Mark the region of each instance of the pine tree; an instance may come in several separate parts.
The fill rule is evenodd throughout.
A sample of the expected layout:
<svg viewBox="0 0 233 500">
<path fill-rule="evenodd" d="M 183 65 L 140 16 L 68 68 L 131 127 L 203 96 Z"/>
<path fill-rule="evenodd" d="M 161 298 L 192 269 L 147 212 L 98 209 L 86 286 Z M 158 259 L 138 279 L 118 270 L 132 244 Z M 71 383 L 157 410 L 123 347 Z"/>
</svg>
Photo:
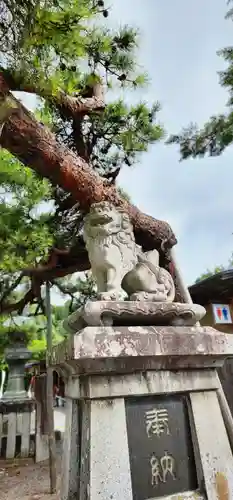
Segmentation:
<svg viewBox="0 0 233 500">
<path fill-rule="evenodd" d="M 29 278 L 32 284 L 15 304 L 6 293 L 1 301 L 1 311 L 23 310 L 28 302 L 39 302 L 43 306 L 40 295 L 41 284 L 46 280 L 53 281 L 74 272 L 88 269 L 89 263 L 80 232 L 82 225 L 83 214 L 93 202 L 107 199 L 127 210 L 133 223 L 137 242 L 147 249 L 158 247 L 169 248 L 177 241 L 169 225 L 142 213 L 125 198 L 116 186 L 117 176 L 123 166 L 132 166 L 149 146 L 163 137 L 163 129 L 157 122 L 158 102 L 151 107 L 142 102 L 130 107 L 121 99 L 105 102 L 105 95 L 108 90 L 136 89 L 147 83 L 147 76 L 137 72 L 136 51 L 139 40 L 137 30 L 124 26 L 117 32 L 111 30 L 106 20 L 111 13 L 103 0 L 50 0 L 45 3 L 39 0 L 28 0 L 23 2 L 1 0 L 0 47 L 0 120 L 3 124 L 0 139 L 0 145 L 16 158 L 21 169 L 28 167 L 34 170 L 33 182 L 46 186 L 45 201 L 49 198 L 54 211 L 38 218 L 35 224 L 35 232 L 31 229 L 27 257 L 19 259 L 17 270 L 22 269 L 23 273 L 15 278 L 17 286 Z M 34 93 L 38 99 L 38 110 L 33 115 L 12 95 L 12 91 Z M 11 264 L 7 265 L 13 272 L 12 259 L 17 259 L 12 236 L 8 246 Z M 39 225 L 45 222 L 37 247 L 37 256 L 32 240 L 40 232 Z M 49 246 L 48 259 L 44 257 Z M 15 288 L 11 283 L 8 292 Z"/>
</svg>

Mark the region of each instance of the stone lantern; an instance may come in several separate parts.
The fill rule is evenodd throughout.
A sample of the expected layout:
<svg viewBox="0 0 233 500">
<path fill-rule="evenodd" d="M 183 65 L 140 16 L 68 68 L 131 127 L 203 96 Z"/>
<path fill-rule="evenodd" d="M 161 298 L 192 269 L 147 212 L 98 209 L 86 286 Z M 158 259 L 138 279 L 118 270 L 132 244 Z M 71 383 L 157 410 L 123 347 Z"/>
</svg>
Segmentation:
<svg viewBox="0 0 233 500">
<path fill-rule="evenodd" d="M 17 330 L 10 333 L 11 342 L 9 346 L 5 351 L 5 359 L 8 364 L 9 370 L 7 385 L 5 392 L 3 394 L 2 401 L 16 401 L 14 400 L 20 401 L 29 399 L 28 395 L 25 389 L 24 377 L 25 373 L 25 366 L 26 362 L 30 359 L 31 355 L 30 351 L 26 348 L 25 334 L 21 331 Z"/>
</svg>

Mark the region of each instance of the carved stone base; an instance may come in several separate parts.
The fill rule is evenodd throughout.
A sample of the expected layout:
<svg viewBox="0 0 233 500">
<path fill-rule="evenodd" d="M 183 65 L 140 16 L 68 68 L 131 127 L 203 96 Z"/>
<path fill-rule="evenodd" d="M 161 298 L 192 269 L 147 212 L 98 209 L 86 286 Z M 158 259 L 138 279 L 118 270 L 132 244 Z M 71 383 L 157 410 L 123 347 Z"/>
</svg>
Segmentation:
<svg viewBox="0 0 233 500">
<path fill-rule="evenodd" d="M 51 364 L 63 366 L 67 373 L 81 375 L 91 373 L 134 373 L 140 370 L 174 370 L 191 368 L 198 368 L 222 366 L 225 359 L 233 354 L 233 336 L 224 334 L 211 327 L 189 326 L 176 327 L 172 326 L 118 326 L 114 327 L 106 326 L 87 326 L 75 335 L 68 336 L 66 340 L 53 348 Z"/>
<path fill-rule="evenodd" d="M 106 302 L 113 301 L 124 301 L 125 294 L 124 293 L 121 289 L 121 291 L 115 290 L 111 290 L 113 291 L 109 291 L 98 293 L 97 295 L 98 301 L 102 302 L 102 301 Z"/>
<path fill-rule="evenodd" d="M 64 327 L 70 332 L 75 333 L 87 326 L 153 326 L 162 326 L 166 325 L 175 326 L 193 326 L 204 317 L 206 312 L 203 306 L 195 304 L 188 304 L 161 302 L 123 301 L 118 302 L 112 301 L 91 301 L 86 303 L 83 307 L 76 311 L 65 320 Z"/>
<path fill-rule="evenodd" d="M 130 301 L 144 301 L 155 302 L 160 303 L 167 302 L 167 297 L 166 293 L 158 292 L 146 292 L 140 291 L 142 292 L 137 292 L 132 294 L 130 297 Z"/>
<path fill-rule="evenodd" d="M 226 419 L 228 408 L 219 402 L 219 382 L 215 369 L 224 363 L 228 357 L 233 355 L 233 336 L 224 334 L 210 327 L 136 326 L 122 327 L 88 326 L 76 335 L 69 335 L 65 342 L 54 347 L 51 360 L 54 369 L 66 370 L 66 382 L 67 418 L 63 452 L 61 486 L 61 500 L 130 500 L 135 499 L 194 500 L 233 500 L 233 468 L 232 445 L 229 441 L 231 428 Z"/>
</svg>

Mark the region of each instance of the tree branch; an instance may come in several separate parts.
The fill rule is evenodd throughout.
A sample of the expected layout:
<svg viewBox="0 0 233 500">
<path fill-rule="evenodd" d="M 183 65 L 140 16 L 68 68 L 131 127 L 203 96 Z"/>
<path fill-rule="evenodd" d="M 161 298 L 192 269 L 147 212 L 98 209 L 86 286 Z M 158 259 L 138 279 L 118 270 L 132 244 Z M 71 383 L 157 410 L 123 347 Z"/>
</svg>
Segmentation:
<svg viewBox="0 0 233 500">
<path fill-rule="evenodd" d="M 136 241 L 146 251 L 156 248 L 164 253 L 170 248 L 177 243 L 176 237 L 168 223 L 156 219 L 143 213 L 136 207 L 120 196 L 115 186 L 108 184 L 81 158 L 65 147 L 58 143 L 52 132 L 38 122 L 28 110 L 8 92 L 8 86 L 0 72 L 0 122 L 4 124 L 0 140 L 0 145 L 8 150 L 25 165 L 33 169 L 41 176 L 49 179 L 55 187 L 59 185 L 62 189 L 67 191 L 79 205 L 80 209 L 87 213 L 91 205 L 104 199 L 127 212 L 133 225 Z M 47 280 L 51 280 L 57 277 L 62 277 L 77 271 L 82 271 L 89 269 L 90 265 L 85 247 L 79 249 L 75 247 L 65 251 L 55 251 L 49 262 L 41 265 L 34 269 L 26 270 L 24 274 L 35 278 L 41 283 Z M 23 308 L 28 298 L 32 300 L 36 297 L 35 291 L 31 290 L 26 294 L 25 298 L 15 304 L 8 304 L 7 310 L 10 311 Z M 1 112 L 4 107 L 12 112 L 11 117 Z"/>
<path fill-rule="evenodd" d="M 18 109 L 12 113 L 4 125 L 0 139 L 0 144 L 14 155 L 25 165 L 33 169 L 41 176 L 50 179 L 53 185 L 59 185 L 66 191 L 71 193 L 80 205 L 80 209 L 87 213 L 91 205 L 104 199 L 123 209 L 128 213 L 134 228 L 137 243 L 146 249 L 161 248 L 161 243 L 164 249 L 171 247 L 178 242 L 169 224 L 142 213 L 139 209 L 120 197 L 115 186 L 105 184 L 101 178 L 84 160 L 68 149 L 58 143 L 51 131 L 37 122 L 32 114 L 12 96 L 13 101 L 18 103 Z M 2 89 L 0 80 L 0 94 Z"/>
<path fill-rule="evenodd" d="M 80 237 L 76 246 L 69 249 L 62 249 L 52 248 L 47 262 L 42 263 L 37 266 L 38 267 L 28 268 L 23 271 L 24 276 L 33 276 L 38 277 L 42 282 L 47 280 L 51 281 L 56 278 L 64 277 L 75 272 L 81 272 L 90 269 L 90 264 L 83 240 Z"/>
<path fill-rule="evenodd" d="M 35 297 L 35 295 L 33 289 L 31 288 L 25 295 L 23 298 L 16 302 L 12 303 L 8 303 L 0 302 L 0 312 L 1 314 L 6 313 L 8 314 L 12 312 L 17 311 L 19 315 L 22 314 L 23 310 L 27 304 L 32 303 L 32 302 Z"/>
<path fill-rule="evenodd" d="M 12 284 L 2 295 L 1 299 L 1 303 L 4 303 L 4 301 L 18 286 L 21 282 L 24 276 L 24 274 L 25 273 L 21 272 L 17 279 Z"/>
<path fill-rule="evenodd" d="M 88 154 L 86 145 L 84 141 L 82 129 L 82 118 L 80 117 L 76 117 L 73 121 L 73 138 L 74 142 L 77 152 L 84 160 L 88 162 L 89 160 L 89 156 Z"/>
<path fill-rule="evenodd" d="M 23 78 L 15 77 L 6 70 L 1 70 L 4 79 L 8 86 L 8 90 L 26 92 L 35 94 L 45 99 L 56 106 L 56 107 L 60 112 L 61 116 L 67 119 L 70 118 L 74 118 L 77 116 L 83 116 L 95 112 L 103 111 L 105 107 L 103 86 L 102 83 L 97 82 L 90 88 L 91 96 L 86 97 L 78 96 L 74 97 L 69 95 L 62 91 L 57 91 L 56 95 L 53 96 L 49 88 L 42 88 L 39 86 L 33 84 L 33 81 L 29 84 L 24 83 Z"/>
<path fill-rule="evenodd" d="M 69 295 L 70 295 L 71 299 L 72 297 L 75 298 L 75 293 L 76 293 L 80 290 L 74 285 L 70 286 L 66 286 L 58 280 L 54 279 L 53 281 L 53 285 L 54 285 L 60 290 L 62 294 Z"/>
</svg>

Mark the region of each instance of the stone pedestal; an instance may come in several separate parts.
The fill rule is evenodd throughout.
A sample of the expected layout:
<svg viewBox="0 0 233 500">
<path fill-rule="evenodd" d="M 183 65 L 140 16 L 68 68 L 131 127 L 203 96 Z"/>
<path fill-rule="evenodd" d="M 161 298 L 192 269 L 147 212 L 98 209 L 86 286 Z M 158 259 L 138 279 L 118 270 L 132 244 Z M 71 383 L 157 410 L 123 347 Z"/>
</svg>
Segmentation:
<svg viewBox="0 0 233 500">
<path fill-rule="evenodd" d="M 31 437 L 31 419 L 34 408 L 34 401 L 29 399 L 28 400 L 22 399 L 24 400 L 10 401 L 11 400 L 0 401 L 0 457 L 4 459 L 24 458 L 33 457 L 34 455 L 34 443 Z"/>
<path fill-rule="evenodd" d="M 52 364 L 66 370 L 67 421 L 63 456 L 61 494 L 61 500 L 144 500 L 160 498 L 174 500 L 190 499 L 227 500 L 233 499 L 233 459 L 226 419 L 226 413 L 218 399 L 219 383 L 216 368 L 222 365 L 226 358 L 233 355 L 233 336 L 220 333 L 210 327 L 188 326 L 86 326 L 76 335 L 71 336 L 65 343 L 54 348 Z"/>
</svg>

